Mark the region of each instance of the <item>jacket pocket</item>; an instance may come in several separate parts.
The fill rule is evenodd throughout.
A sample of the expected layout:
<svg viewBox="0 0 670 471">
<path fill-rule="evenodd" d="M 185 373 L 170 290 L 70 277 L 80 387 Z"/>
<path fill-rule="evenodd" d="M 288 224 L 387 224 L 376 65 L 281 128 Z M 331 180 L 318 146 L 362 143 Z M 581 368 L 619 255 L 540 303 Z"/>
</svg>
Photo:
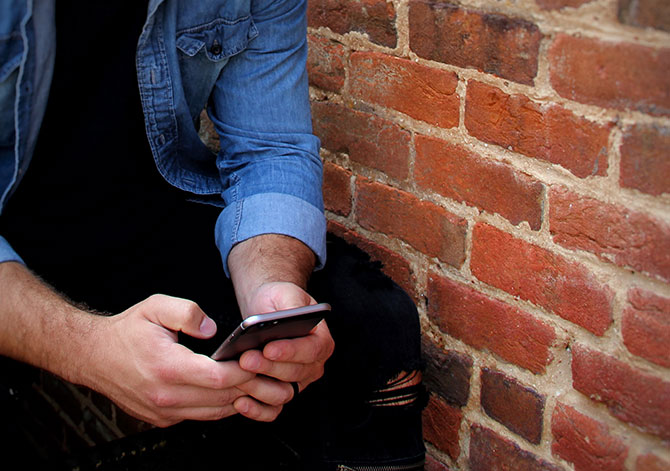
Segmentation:
<svg viewBox="0 0 670 471">
<path fill-rule="evenodd" d="M 234 20 L 218 19 L 206 24 L 180 31 L 177 34 L 176 47 L 189 57 L 195 57 L 199 52 L 204 50 L 207 58 L 212 61 L 217 62 L 240 52 L 246 48 L 248 43 L 258 35 L 258 31 L 250 15 Z"/>
</svg>

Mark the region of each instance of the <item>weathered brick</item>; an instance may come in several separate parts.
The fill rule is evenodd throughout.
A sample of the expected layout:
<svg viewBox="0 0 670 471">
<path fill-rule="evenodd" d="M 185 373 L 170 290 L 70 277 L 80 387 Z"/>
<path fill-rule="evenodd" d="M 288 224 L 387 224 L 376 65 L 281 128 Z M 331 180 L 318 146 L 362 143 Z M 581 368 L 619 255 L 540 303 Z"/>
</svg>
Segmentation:
<svg viewBox="0 0 670 471">
<path fill-rule="evenodd" d="M 344 84 L 345 78 L 345 49 L 342 45 L 331 40 L 310 34 L 308 37 L 308 53 L 307 66 L 309 79 L 309 83 L 314 86 L 322 89 L 336 92 L 340 91 Z"/>
<path fill-rule="evenodd" d="M 334 233 L 348 242 L 357 246 L 369 255 L 373 261 L 381 262 L 383 272 L 392 279 L 417 301 L 419 298 L 417 291 L 417 282 L 415 274 L 407 260 L 400 255 L 380 245 L 375 243 L 355 232 L 347 229 L 343 226 L 330 220 L 328 223 L 328 231 Z"/>
<path fill-rule="evenodd" d="M 421 57 L 464 68 L 473 68 L 511 80 L 525 84 L 532 84 L 537 73 L 538 53 L 542 35 L 536 25 L 523 19 L 509 17 L 502 14 L 466 9 L 452 3 L 428 0 L 412 0 L 409 6 L 410 48 Z"/>
<path fill-rule="evenodd" d="M 324 162 L 323 193 L 325 209 L 341 215 L 346 216 L 351 212 L 352 204 L 352 196 L 350 187 L 350 183 L 352 172 L 333 163 L 329 162 Z"/>
<path fill-rule="evenodd" d="M 663 193 L 670 193 L 670 128 L 661 127 L 650 125 L 637 125 L 627 130 L 624 134 L 621 150 L 621 170 L 620 183 L 622 187 L 634 188 L 652 195 L 659 195 Z"/>
<path fill-rule="evenodd" d="M 472 272 L 479 280 L 543 307 L 597 335 L 602 335 L 612 322 L 612 310 L 613 294 L 611 290 L 596 280 L 595 276 L 582 265 L 568 260 L 545 249 L 525 242 L 489 225 L 477 224 L 473 233 L 471 265 Z"/>
<path fill-rule="evenodd" d="M 461 284 L 435 274 L 431 274 L 428 281 L 427 300 L 429 318 L 444 332 L 480 350 L 488 350 L 506 360 L 536 373 L 542 373 L 553 358 L 550 349 L 556 337 L 553 329 L 531 315 L 505 303 L 488 297 L 469 286 Z"/>
<path fill-rule="evenodd" d="M 334 152 L 348 153 L 351 159 L 361 164 L 380 170 L 397 179 L 406 179 L 408 174 L 410 134 L 395 124 L 371 114 L 352 110 L 341 105 L 319 102 L 314 102 L 312 106 L 314 133 L 321 139 L 323 147 Z"/>
<path fill-rule="evenodd" d="M 500 372 L 483 367 L 481 374 L 481 404 L 486 414 L 501 423 L 506 427 L 532 443 L 537 444 L 541 442 L 544 406 L 545 400 L 537 392 Z"/>
<path fill-rule="evenodd" d="M 636 466 L 635 471 L 667 471 L 670 467 L 670 462 L 663 460 L 657 456 L 653 454 L 649 453 L 644 455 L 639 456 L 636 462 Z"/>
<path fill-rule="evenodd" d="M 553 88 L 563 97 L 583 103 L 625 110 L 632 110 L 655 115 L 670 115 L 670 81 L 666 78 L 670 67 L 670 48 L 655 49 L 631 43 L 607 42 L 586 37 L 575 37 L 559 33 L 549 50 L 550 78 Z"/>
<path fill-rule="evenodd" d="M 588 251 L 607 261 L 615 263 L 616 265 L 651 274 L 670 281 L 670 225 L 647 214 L 573 193 L 564 188 L 556 187 L 550 190 L 550 231 L 555 242 L 568 248 Z"/>
<path fill-rule="evenodd" d="M 444 196 L 491 213 L 498 213 L 516 225 L 523 221 L 527 221 L 532 229 L 539 230 L 542 222 L 542 202 L 544 187 L 541 183 L 503 163 L 485 159 L 459 146 L 432 137 L 416 136 L 416 154 L 414 170 L 416 182 L 421 186 L 435 191 Z"/>
<path fill-rule="evenodd" d="M 455 73 L 428 67 L 412 61 L 374 52 L 358 52 L 351 55 L 349 87 L 352 96 L 364 101 L 381 105 L 399 111 L 419 120 L 444 128 L 458 127 L 460 99 L 456 94 L 458 78 Z"/>
<path fill-rule="evenodd" d="M 661 379 L 642 372 L 606 354 L 591 350 L 582 345 L 576 344 L 572 350 L 573 387 L 595 401 L 604 403 L 613 415 L 621 420 L 635 425 L 642 430 L 659 436 L 665 440 L 670 440 L 670 382 L 666 382 Z"/>
<path fill-rule="evenodd" d="M 419 200 L 415 195 L 378 183 L 372 182 L 366 179 L 358 179 L 355 200 L 356 219 L 364 228 L 384 233 L 389 236 L 400 238 L 421 252 L 456 267 L 460 267 L 465 259 L 465 242 L 467 223 L 464 219 L 451 214 L 442 208 L 432 203 Z"/>
<path fill-rule="evenodd" d="M 472 425 L 470 439 L 469 471 L 561 471 L 561 468 L 542 459 L 529 452 L 522 449 L 514 443 L 498 435 L 493 431 L 478 425 Z"/>
<path fill-rule="evenodd" d="M 539 105 L 523 95 L 510 95 L 495 87 L 475 81 L 469 81 L 467 89 L 465 116 L 465 125 L 471 135 L 483 141 L 501 146 L 527 156 L 562 166 L 580 178 L 596 175 L 601 176 L 606 174 L 608 168 L 607 153 L 608 139 L 611 125 L 601 125 L 576 115 L 570 111 L 557 105 L 551 104 Z"/>
<path fill-rule="evenodd" d="M 584 4 L 591 2 L 595 0 L 535 0 L 539 7 L 546 10 L 554 10 L 566 8 L 577 8 Z"/>
<path fill-rule="evenodd" d="M 426 459 L 424 467 L 424 471 L 449 471 L 449 468 L 443 463 L 428 453 L 426 455 Z"/>
<path fill-rule="evenodd" d="M 371 41 L 389 47 L 396 47 L 397 33 L 395 25 L 396 12 L 392 3 L 385 0 L 349 0 L 345 2 L 338 0 L 309 0 L 308 5 L 308 24 L 312 27 L 329 27 L 334 33 L 345 34 L 353 31 L 367 34 Z"/>
<path fill-rule="evenodd" d="M 558 403 L 552 416 L 552 434 L 554 438 L 552 445 L 552 453 L 574 464 L 575 471 L 623 471 L 628 449 L 621 440 L 611 435 L 606 425 L 578 412 L 573 407 Z"/>
<path fill-rule="evenodd" d="M 424 438 L 435 446 L 441 451 L 447 453 L 453 460 L 457 459 L 460 452 L 459 435 L 460 426 L 463 416 L 461 410 L 451 406 L 435 396 L 431 396 L 428 404 L 423 413 L 423 424 Z"/>
<path fill-rule="evenodd" d="M 648 27 L 665 31 L 670 31 L 670 4 L 665 0 L 619 0 L 618 5 L 618 16 L 620 21 L 624 24 L 639 27 Z"/>
<path fill-rule="evenodd" d="M 467 356 L 454 351 L 444 351 L 425 338 L 422 338 L 422 349 L 426 364 L 423 379 L 424 383 L 428 389 L 442 397 L 447 403 L 459 407 L 464 407 L 468 401 L 473 360 Z"/>
<path fill-rule="evenodd" d="M 630 352 L 665 367 L 670 367 L 670 299 L 661 297 L 649 292 L 638 289 L 632 289 L 628 295 L 629 306 L 624 312 L 622 327 L 622 332 L 624 343 Z"/>
</svg>

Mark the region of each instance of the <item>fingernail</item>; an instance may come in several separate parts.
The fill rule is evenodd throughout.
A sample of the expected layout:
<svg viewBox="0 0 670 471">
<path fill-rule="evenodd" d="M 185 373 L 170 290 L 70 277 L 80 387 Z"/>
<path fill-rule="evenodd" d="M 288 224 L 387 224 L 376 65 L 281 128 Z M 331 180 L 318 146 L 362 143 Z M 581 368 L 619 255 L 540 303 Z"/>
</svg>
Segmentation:
<svg viewBox="0 0 670 471">
<path fill-rule="evenodd" d="M 267 347 L 264 353 L 266 358 L 270 360 L 276 360 L 278 359 L 280 354 L 280 350 L 278 348 L 272 347 Z"/>
<path fill-rule="evenodd" d="M 245 365 L 245 369 L 249 370 L 250 371 L 256 371 L 260 366 L 260 359 L 255 355 L 251 355 L 246 357 L 244 361 Z"/>
<path fill-rule="evenodd" d="M 215 334 L 217 327 L 215 322 L 210 318 L 206 316 L 205 316 L 199 328 L 201 333 L 208 336 Z"/>
<path fill-rule="evenodd" d="M 234 404 L 235 409 L 240 413 L 244 413 L 248 412 L 249 408 L 249 406 L 246 401 L 236 401 Z"/>
</svg>

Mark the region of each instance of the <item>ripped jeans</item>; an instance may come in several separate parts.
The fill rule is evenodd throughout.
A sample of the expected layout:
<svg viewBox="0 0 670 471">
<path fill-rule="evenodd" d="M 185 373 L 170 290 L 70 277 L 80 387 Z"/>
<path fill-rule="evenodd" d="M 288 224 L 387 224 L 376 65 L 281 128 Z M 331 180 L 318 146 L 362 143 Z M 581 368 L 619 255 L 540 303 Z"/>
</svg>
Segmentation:
<svg viewBox="0 0 670 471">
<path fill-rule="evenodd" d="M 314 274 L 308 290 L 314 298 L 332 304 L 332 314 L 327 320 L 336 345 L 335 352 L 327 362 L 324 377 L 306 389 L 294 403 L 290 403 L 278 418 L 277 426 L 289 429 L 284 440 L 298 451 L 305 464 L 304 469 L 329 471 L 416 470 L 423 469 L 424 449 L 421 430 L 421 412 L 426 398 L 421 381 L 420 327 L 415 305 L 409 296 L 379 271 L 379 267 L 368 261 L 365 254 L 340 239 L 329 236 L 327 268 Z"/>
<path fill-rule="evenodd" d="M 67 457 L 64 469 L 131 470 L 155 469 L 170 470 L 180 469 L 255 471 L 265 470 L 306 471 L 331 471 L 422 470 L 425 452 L 421 426 L 421 412 L 427 399 L 421 380 L 420 326 L 416 308 L 411 298 L 379 270 L 379 265 L 371 262 L 366 254 L 339 238 L 329 235 L 327 268 L 313 274 L 308 291 L 317 301 L 330 303 L 333 309 L 327 321 L 336 345 L 334 355 L 327 361 L 324 377 L 309 386 L 287 405 L 273 423 L 262 423 L 236 416 L 214 422 L 185 422 L 166 429 L 154 429 L 73 453 Z M 238 313 L 220 313 L 203 298 L 198 301 L 205 311 L 217 321 L 219 328 L 216 338 L 205 341 L 184 338 L 179 340 L 194 350 L 210 354 L 239 320 Z M 232 285 L 217 293 L 217 305 L 235 305 Z M 221 302 L 221 296 L 230 297 L 231 302 Z"/>
<path fill-rule="evenodd" d="M 369 261 L 367 254 L 339 238 L 328 234 L 328 262 L 323 270 L 314 273 L 307 290 L 317 301 L 330 303 L 333 309 L 326 320 L 335 342 L 335 352 L 326 364 L 324 376 L 301 392 L 295 400 L 286 405 L 276 421 L 270 424 L 250 423 L 251 435 L 262 432 L 277 439 L 295 458 L 295 462 L 285 465 L 286 470 L 317 471 L 331 471 L 422 470 L 425 452 L 421 426 L 421 412 L 425 403 L 425 394 L 421 380 L 420 326 L 415 304 L 407 294 L 380 271 L 380 265 Z M 269 469 L 264 456 L 257 469 Z M 282 469 L 277 464 L 271 463 L 272 469 Z M 256 469 L 247 461 L 248 469 Z"/>
</svg>

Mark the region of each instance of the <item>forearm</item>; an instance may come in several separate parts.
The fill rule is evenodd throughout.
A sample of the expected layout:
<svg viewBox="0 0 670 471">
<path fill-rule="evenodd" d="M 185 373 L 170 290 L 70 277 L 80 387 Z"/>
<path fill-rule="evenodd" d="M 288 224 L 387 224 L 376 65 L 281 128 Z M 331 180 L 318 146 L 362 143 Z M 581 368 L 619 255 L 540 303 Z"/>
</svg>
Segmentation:
<svg viewBox="0 0 670 471">
<path fill-rule="evenodd" d="M 228 264 L 238 300 L 243 315 L 253 314 L 247 310 L 259 288 L 265 284 L 275 282 L 288 282 L 305 289 L 310 275 L 314 267 L 316 258 L 314 253 L 305 244 L 294 238 L 276 234 L 264 234 L 244 241 L 234 246 L 228 258 Z"/>
<path fill-rule="evenodd" d="M 94 344 L 100 318 L 75 307 L 42 282 L 20 263 L 12 262 L 0 263 L 0 318 L 2 322 L 0 330 L 0 354 L 50 371 L 72 382 L 83 384 L 81 361 L 90 356 L 91 350 L 90 346 Z"/>
</svg>

